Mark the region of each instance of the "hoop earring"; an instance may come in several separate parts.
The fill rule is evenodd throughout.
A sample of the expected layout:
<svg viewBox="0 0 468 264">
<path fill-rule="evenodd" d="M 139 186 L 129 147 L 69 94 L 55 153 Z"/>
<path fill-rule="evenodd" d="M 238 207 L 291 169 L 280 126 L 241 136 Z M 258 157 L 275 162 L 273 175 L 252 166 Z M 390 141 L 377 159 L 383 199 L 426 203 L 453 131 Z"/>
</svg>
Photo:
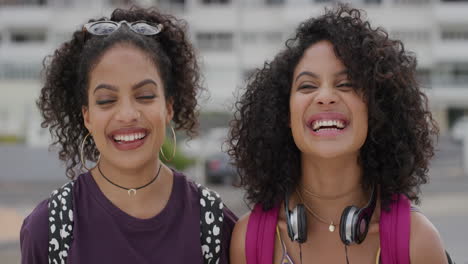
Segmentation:
<svg viewBox="0 0 468 264">
<path fill-rule="evenodd" d="M 91 169 L 87 167 L 86 168 L 86 164 L 84 156 L 84 147 L 86 140 L 91 134 L 89 132 L 84 138 L 81 143 L 80 153 L 81 167 L 86 169 L 86 170 L 90 171 L 92 168 Z M 97 164 L 99 163 L 100 159 L 100 154 L 96 163 Z"/>
<path fill-rule="evenodd" d="M 160 148 L 160 152 L 164 159 L 168 162 L 173 161 L 171 160 L 175 157 L 176 149 L 176 145 L 177 141 L 176 140 L 176 136 L 174 128 L 173 128 L 171 124 L 171 129 L 173 137 L 173 149 L 172 156 L 169 160 L 166 156 L 164 152 L 162 147 Z"/>
</svg>

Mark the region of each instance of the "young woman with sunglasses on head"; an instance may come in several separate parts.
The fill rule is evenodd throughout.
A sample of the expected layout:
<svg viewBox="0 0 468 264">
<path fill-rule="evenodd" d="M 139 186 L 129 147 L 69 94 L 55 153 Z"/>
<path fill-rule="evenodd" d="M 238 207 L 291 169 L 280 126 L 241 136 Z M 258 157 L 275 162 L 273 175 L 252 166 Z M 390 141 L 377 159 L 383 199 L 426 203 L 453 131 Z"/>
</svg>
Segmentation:
<svg viewBox="0 0 468 264">
<path fill-rule="evenodd" d="M 285 49 L 252 76 L 238 104 L 235 119 L 232 124 L 230 152 L 238 166 L 242 184 L 246 189 L 248 198 L 256 207 L 236 223 L 231 244 L 231 264 L 348 263 L 361 264 L 448 263 L 437 231 L 424 215 L 411 206 L 410 202 L 419 202 L 419 186 L 427 181 L 428 163 L 433 154 L 433 140 L 438 131 L 427 107 L 427 101 L 416 80 L 416 61 L 404 48 L 400 41 L 390 39 L 382 28 L 372 28 L 361 16 L 361 11 L 341 5 L 321 16 L 307 20 L 300 24 L 293 39 L 288 40 Z"/>
<path fill-rule="evenodd" d="M 185 32 L 184 22 L 154 9 L 133 8 L 129 10 L 116 9 L 109 19 L 93 20 L 74 33 L 72 39 L 61 46 L 47 62 L 45 73 L 45 83 L 37 103 L 44 117 L 43 126 L 49 128 L 55 139 L 54 145 L 59 146 L 59 158 L 67 163 L 67 176 L 74 180 L 53 194 L 52 198 L 41 202 L 25 220 L 21 230 L 22 263 L 203 263 L 207 261 L 228 263 L 229 241 L 236 218 L 230 210 L 223 207 L 216 195 L 188 180 L 183 174 L 168 167 L 158 157 L 168 129 L 175 142 L 173 122 L 176 130 L 185 130 L 189 136 L 195 135 L 197 94 L 201 90 L 199 72 L 196 56 Z M 87 160 L 97 165 L 78 177 L 75 172 L 79 167 L 90 167 Z M 163 157 L 171 159 L 175 153 L 163 153 Z"/>
</svg>

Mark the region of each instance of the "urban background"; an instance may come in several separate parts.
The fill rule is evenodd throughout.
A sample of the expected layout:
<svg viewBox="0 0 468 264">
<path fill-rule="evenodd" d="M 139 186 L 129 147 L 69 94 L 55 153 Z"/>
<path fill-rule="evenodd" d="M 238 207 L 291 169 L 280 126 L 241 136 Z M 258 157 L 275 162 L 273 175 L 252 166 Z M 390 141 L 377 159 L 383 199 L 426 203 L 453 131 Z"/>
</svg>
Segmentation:
<svg viewBox="0 0 468 264">
<path fill-rule="evenodd" d="M 323 12 L 325 7 L 337 3 L 332 0 L 102 0 L 0 0 L 0 262 L 5 264 L 20 263 L 19 231 L 24 217 L 29 214 L 38 202 L 48 197 L 49 193 L 66 181 L 63 164 L 59 163 L 55 150 L 48 148 L 50 138 L 47 130 L 40 127 L 41 118 L 35 105 L 41 86 L 42 60 L 62 43 L 70 38 L 73 31 L 79 29 L 90 18 L 108 16 L 115 7 L 128 7 L 134 4 L 141 6 L 154 6 L 188 21 L 190 36 L 200 55 L 204 77 L 204 84 L 208 91 L 201 97 L 200 136 L 190 141 L 179 140 L 178 151 L 180 157 L 175 165 L 182 168 L 196 181 L 207 184 L 220 192 L 229 207 L 240 216 L 249 210 L 243 199 L 243 191 L 232 187 L 238 180 L 222 147 L 228 128 L 236 96 L 251 73 L 284 47 L 284 42 L 289 38 L 300 21 Z M 430 107 L 441 129 L 436 155 L 430 169 L 431 182 L 423 188 L 422 210 L 439 230 L 447 249 L 458 264 L 468 264 L 468 119 L 468 0 L 350 0 L 351 5 L 366 10 L 372 25 L 384 27 L 392 37 L 401 39 L 409 50 L 415 53 L 418 59 L 418 76 L 429 98 Z"/>
</svg>

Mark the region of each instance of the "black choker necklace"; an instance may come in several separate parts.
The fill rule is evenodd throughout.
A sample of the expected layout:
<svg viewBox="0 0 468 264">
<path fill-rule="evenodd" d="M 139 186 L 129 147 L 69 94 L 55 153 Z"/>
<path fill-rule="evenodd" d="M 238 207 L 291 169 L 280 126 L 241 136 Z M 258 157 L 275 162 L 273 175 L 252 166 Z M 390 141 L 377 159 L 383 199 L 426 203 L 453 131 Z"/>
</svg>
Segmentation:
<svg viewBox="0 0 468 264">
<path fill-rule="evenodd" d="M 137 191 L 138 190 L 146 187 L 155 181 L 158 177 L 159 176 L 162 165 L 161 163 L 158 170 L 158 171 L 156 175 L 151 181 L 144 185 L 136 188 L 127 188 L 119 185 L 113 182 L 104 175 L 100 168 L 99 164 L 98 162 L 98 166 L 97 166 L 100 173 L 103 177 L 105 179 L 110 183 L 115 186 L 125 190 L 127 190 L 129 196 L 135 196 Z"/>
</svg>

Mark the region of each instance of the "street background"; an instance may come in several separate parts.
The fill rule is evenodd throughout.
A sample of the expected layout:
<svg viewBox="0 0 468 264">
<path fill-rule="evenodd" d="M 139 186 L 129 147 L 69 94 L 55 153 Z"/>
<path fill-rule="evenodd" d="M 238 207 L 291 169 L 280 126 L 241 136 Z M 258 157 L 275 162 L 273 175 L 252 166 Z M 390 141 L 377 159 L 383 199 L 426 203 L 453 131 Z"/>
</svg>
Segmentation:
<svg viewBox="0 0 468 264">
<path fill-rule="evenodd" d="M 200 136 L 188 142 L 178 134 L 178 153 L 196 161 L 196 165 L 183 169 L 190 178 L 218 191 L 227 205 L 240 217 L 249 210 L 243 199 L 244 192 L 231 186 L 235 179 L 220 146 L 226 137 L 236 96 L 245 85 L 248 77 L 283 48 L 286 40 L 292 37 L 299 22 L 323 13 L 325 7 L 333 6 L 338 0 L 0 0 L 0 264 L 20 263 L 19 232 L 24 217 L 28 215 L 38 202 L 48 197 L 51 191 L 65 183 L 64 168 L 59 162 L 55 150 L 47 151 L 50 140 L 49 131 L 40 127 L 41 117 L 35 105 L 42 85 L 41 74 L 43 59 L 71 37 L 73 31 L 78 30 L 91 18 L 108 17 L 116 7 L 128 8 L 132 4 L 154 7 L 188 21 L 188 35 L 198 53 L 207 92 L 200 97 Z M 438 229 L 447 249 L 458 264 L 468 264 L 468 15 L 468 0 L 346 0 L 354 6 L 364 10 L 373 27 L 384 27 L 391 38 L 402 40 L 406 50 L 414 53 L 418 59 L 417 78 L 429 100 L 429 108 L 441 129 L 441 135 L 430 171 L 430 183 L 422 187 L 422 211 Z M 179 165 L 185 163 L 182 156 Z"/>
</svg>

